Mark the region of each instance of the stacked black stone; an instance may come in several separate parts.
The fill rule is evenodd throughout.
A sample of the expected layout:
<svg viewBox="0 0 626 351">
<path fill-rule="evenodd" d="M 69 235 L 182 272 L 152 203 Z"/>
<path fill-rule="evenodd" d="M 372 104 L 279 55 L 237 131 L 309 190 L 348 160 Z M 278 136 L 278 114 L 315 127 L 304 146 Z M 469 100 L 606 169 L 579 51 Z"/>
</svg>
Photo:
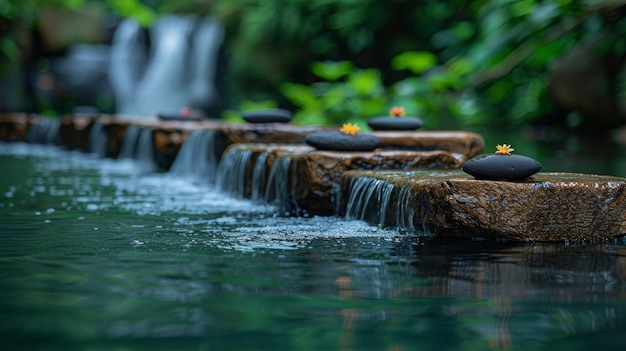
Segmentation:
<svg viewBox="0 0 626 351">
<path fill-rule="evenodd" d="M 400 131 L 415 130 L 421 128 L 423 124 L 422 120 L 420 118 L 407 116 L 408 117 L 399 117 L 384 116 L 373 118 L 367 121 L 368 126 L 373 130 L 384 131 Z"/>
<path fill-rule="evenodd" d="M 290 111 L 282 109 L 266 109 L 262 110 L 250 111 L 242 113 L 242 117 L 246 122 L 251 123 L 287 123 L 291 121 L 293 115 Z"/>
<path fill-rule="evenodd" d="M 201 121 L 206 119 L 205 117 L 201 116 L 184 115 L 180 114 L 170 114 L 160 113 L 162 114 L 157 114 L 157 117 L 162 120 L 167 121 Z"/>
<path fill-rule="evenodd" d="M 319 150 L 338 151 L 371 151 L 381 146 L 381 140 L 376 136 L 369 134 L 361 134 L 351 135 L 336 131 L 330 131 L 326 132 L 318 132 L 312 133 L 305 137 L 304 141 L 309 145 Z"/>
<path fill-rule="evenodd" d="M 463 165 L 462 170 L 478 179 L 497 180 L 512 180 L 514 181 L 527 179 L 539 171 L 542 166 L 539 162 L 527 156 L 511 154 L 499 154 L 485 154 L 479 155 L 469 160 Z"/>
</svg>

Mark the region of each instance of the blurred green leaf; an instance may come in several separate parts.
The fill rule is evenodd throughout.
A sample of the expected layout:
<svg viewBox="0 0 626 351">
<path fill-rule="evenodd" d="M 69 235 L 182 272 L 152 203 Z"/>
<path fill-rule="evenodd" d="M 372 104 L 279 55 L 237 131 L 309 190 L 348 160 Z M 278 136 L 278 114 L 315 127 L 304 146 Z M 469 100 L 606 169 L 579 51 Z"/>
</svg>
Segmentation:
<svg viewBox="0 0 626 351">
<path fill-rule="evenodd" d="M 343 77 L 348 75 L 352 70 L 354 66 L 352 62 L 348 61 L 327 61 L 323 62 L 313 62 L 310 67 L 312 72 L 319 77 L 326 80 L 331 81 L 335 81 Z"/>
<path fill-rule="evenodd" d="M 306 85 L 293 83 L 283 83 L 280 88 L 281 92 L 293 103 L 303 109 L 319 109 L 320 104 L 318 98 L 314 92 L 312 88 Z"/>
<path fill-rule="evenodd" d="M 374 69 L 365 69 L 352 72 L 348 77 L 347 83 L 357 94 L 362 95 L 371 95 L 377 92 L 382 89 L 382 83 L 379 71 Z"/>
<path fill-rule="evenodd" d="M 519 17 L 528 15 L 533 13 L 535 6 L 535 0 L 519 0 L 521 1 L 516 1 L 511 4 L 510 7 L 511 11 L 513 15 Z"/>
<path fill-rule="evenodd" d="M 438 61 L 437 57 L 433 53 L 425 51 L 407 51 L 400 54 L 393 59 L 391 64 L 393 69 L 398 70 L 409 70 L 416 74 L 420 74 L 426 71 L 436 65 Z"/>
</svg>

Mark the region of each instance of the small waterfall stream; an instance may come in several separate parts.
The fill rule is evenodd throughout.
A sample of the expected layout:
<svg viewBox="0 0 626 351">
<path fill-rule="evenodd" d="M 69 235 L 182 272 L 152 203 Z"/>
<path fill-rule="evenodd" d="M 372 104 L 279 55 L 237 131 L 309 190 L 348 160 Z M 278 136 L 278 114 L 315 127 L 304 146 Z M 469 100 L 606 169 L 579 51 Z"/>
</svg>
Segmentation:
<svg viewBox="0 0 626 351">
<path fill-rule="evenodd" d="M 131 125 L 127 127 L 121 147 L 118 159 L 134 159 L 138 140 L 140 132 L 140 128 L 135 125 Z"/>
<path fill-rule="evenodd" d="M 218 164 L 218 157 L 215 152 L 215 139 L 217 134 L 215 130 L 195 130 L 185 140 L 169 171 L 170 174 L 181 177 L 188 177 L 198 181 L 211 184 L 215 182 Z"/>
<path fill-rule="evenodd" d="M 299 212 L 294 200 L 293 199 L 292 191 L 289 187 L 290 171 L 290 167 L 292 159 L 289 157 L 279 157 L 272 164 L 265 187 L 264 198 L 264 202 L 267 203 L 277 202 L 279 214 L 288 214 L 294 211 Z"/>
<path fill-rule="evenodd" d="M 139 167 L 141 173 L 147 173 L 154 172 L 157 168 L 154 156 L 154 150 L 153 135 L 152 130 L 148 129 L 141 129 L 137 145 L 136 156 L 135 158 Z"/>
<path fill-rule="evenodd" d="M 269 154 L 266 152 L 262 152 L 257 158 L 253 169 L 252 178 L 252 184 L 251 199 L 256 202 L 260 202 L 265 201 L 266 184 L 267 172 L 267 161 Z"/>
<path fill-rule="evenodd" d="M 238 197 L 246 197 L 246 190 L 247 180 L 245 176 L 249 161 L 253 153 L 251 150 L 241 149 L 229 149 L 223 156 L 217 167 L 217 174 L 216 185 L 218 189 L 232 194 Z"/>
<path fill-rule="evenodd" d="M 35 122 L 30 124 L 24 139 L 27 143 L 42 144 L 56 144 L 58 141 L 58 134 L 60 126 L 59 120 L 55 118 L 38 118 Z"/>
<path fill-rule="evenodd" d="M 92 126 L 90 131 L 89 142 L 89 149 L 91 153 L 99 157 L 104 157 L 108 156 L 108 137 L 107 133 L 103 124 L 99 122 L 95 122 Z"/>
<path fill-rule="evenodd" d="M 155 171 L 157 168 L 154 158 L 154 147 L 152 135 L 152 130 L 132 125 L 127 128 L 118 159 L 130 159 L 135 160 L 141 174 L 149 173 Z"/>
<path fill-rule="evenodd" d="M 394 186 L 390 183 L 380 179 L 365 177 L 361 178 L 351 178 L 349 185 L 349 196 L 347 204 L 345 217 L 348 219 L 364 220 L 370 223 L 385 227 L 386 223 L 386 216 Z"/>
<path fill-rule="evenodd" d="M 396 207 L 396 222 L 398 229 L 401 229 L 413 231 L 416 229 L 414 223 L 415 210 L 414 205 L 413 197 L 415 196 L 412 188 L 408 185 L 403 185 L 398 191 Z"/>
</svg>

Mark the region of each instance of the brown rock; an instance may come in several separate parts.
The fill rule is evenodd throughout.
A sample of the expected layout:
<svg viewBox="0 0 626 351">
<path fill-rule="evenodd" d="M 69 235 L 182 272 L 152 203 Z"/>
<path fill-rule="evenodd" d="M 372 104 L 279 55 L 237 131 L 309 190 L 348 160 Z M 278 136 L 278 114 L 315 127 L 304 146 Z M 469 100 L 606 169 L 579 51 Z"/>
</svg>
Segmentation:
<svg viewBox="0 0 626 351">
<path fill-rule="evenodd" d="M 437 173 L 420 171 L 408 172 L 393 172 L 353 171 L 345 174 L 343 179 L 345 199 L 349 194 L 348 184 L 361 177 L 383 180 L 395 186 L 387 204 L 364 204 L 371 207 L 385 208 L 385 225 L 399 221 L 399 214 L 407 208 L 412 208 L 402 216 L 412 216 L 413 227 L 446 237 L 505 239 L 516 241 L 553 241 L 610 239 L 626 235 L 626 178 L 568 173 L 538 173 L 531 180 L 518 182 L 478 180 L 458 171 Z M 398 204 L 402 189 L 410 189 L 411 194 Z M 376 197 L 371 197 L 371 201 L 376 201 Z"/>
<path fill-rule="evenodd" d="M 380 138 L 384 149 L 392 149 L 422 151 L 441 150 L 465 155 L 468 159 L 482 153 L 484 149 L 484 140 L 480 135 L 472 132 L 458 131 L 376 131 L 371 133 Z"/>
<path fill-rule="evenodd" d="M 291 143 L 301 143 L 307 134 L 317 131 L 324 130 L 324 128 L 313 126 L 304 126 L 279 123 L 270 123 L 266 124 L 228 124 L 224 126 L 223 131 L 225 142 L 225 147 L 237 143 L 274 143 L 278 144 Z"/>
<path fill-rule="evenodd" d="M 228 147 L 224 153 L 218 167 L 217 183 L 218 187 L 239 197 L 248 198 L 253 197 L 254 193 L 264 193 L 269 174 L 275 161 L 280 158 L 291 158 L 303 153 L 313 150 L 313 148 L 307 145 L 293 144 L 260 144 L 253 143 L 249 144 L 234 144 Z M 255 166 L 260 157 L 265 167 L 258 167 L 255 171 Z M 241 162 L 246 162 L 242 166 Z M 289 179 L 289 174 L 285 176 Z"/>
<path fill-rule="evenodd" d="M 442 151 L 414 151 L 392 150 L 376 150 L 372 152 L 349 152 L 315 151 L 300 155 L 295 157 L 292 179 L 296 180 L 294 193 L 296 197 L 294 202 L 304 214 L 331 215 L 337 211 L 338 205 L 337 201 L 338 193 L 337 185 L 343 172 L 350 170 L 361 169 L 367 170 L 374 169 L 452 169 L 459 168 L 466 159 L 463 155 Z"/>
<path fill-rule="evenodd" d="M 5 141 L 24 141 L 27 131 L 32 120 L 36 119 L 36 115 L 24 113 L 2 113 L 0 116 L 0 140 Z"/>
<path fill-rule="evenodd" d="M 63 145 L 69 149 L 78 149 L 84 151 L 89 151 L 90 145 L 89 141 L 91 128 L 98 117 L 98 115 L 84 114 L 79 115 L 70 115 L 62 117 L 60 121 L 59 134 L 60 140 Z"/>
</svg>

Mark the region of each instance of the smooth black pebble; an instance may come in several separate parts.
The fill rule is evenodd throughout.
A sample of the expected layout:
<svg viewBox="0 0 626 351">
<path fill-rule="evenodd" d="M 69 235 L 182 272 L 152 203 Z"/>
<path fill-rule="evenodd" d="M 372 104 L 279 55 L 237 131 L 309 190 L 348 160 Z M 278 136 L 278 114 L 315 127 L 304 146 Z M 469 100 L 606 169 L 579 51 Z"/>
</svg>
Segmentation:
<svg viewBox="0 0 626 351">
<path fill-rule="evenodd" d="M 282 109 L 266 109 L 262 110 L 250 111 L 242 113 L 242 117 L 246 122 L 251 123 L 287 123 L 291 121 L 293 115 L 290 111 Z"/>
<path fill-rule="evenodd" d="M 469 160 L 463 165 L 462 170 L 478 179 L 507 180 L 522 180 L 528 178 L 538 172 L 542 167 L 539 162 L 527 156 L 512 154 L 513 155 L 493 154 L 481 154 Z"/>
<path fill-rule="evenodd" d="M 354 136 L 345 134 L 338 131 L 331 131 L 329 132 L 317 132 L 307 135 L 304 140 L 308 144 L 314 147 L 318 150 L 347 151 L 371 151 L 381 146 L 381 140 L 376 136 L 369 134 L 357 134 Z"/>
<path fill-rule="evenodd" d="M 367 121 L 368 126 L 373 130 L 404 130 L 402 131 L 410 130 L 414 130 L 418 129 L 422 127 L 423 123 L 421 119 L 417 117 L 394 117 L 385 116 L 381 117 L 376 117 L 371 119 Z"/>
</svg>

